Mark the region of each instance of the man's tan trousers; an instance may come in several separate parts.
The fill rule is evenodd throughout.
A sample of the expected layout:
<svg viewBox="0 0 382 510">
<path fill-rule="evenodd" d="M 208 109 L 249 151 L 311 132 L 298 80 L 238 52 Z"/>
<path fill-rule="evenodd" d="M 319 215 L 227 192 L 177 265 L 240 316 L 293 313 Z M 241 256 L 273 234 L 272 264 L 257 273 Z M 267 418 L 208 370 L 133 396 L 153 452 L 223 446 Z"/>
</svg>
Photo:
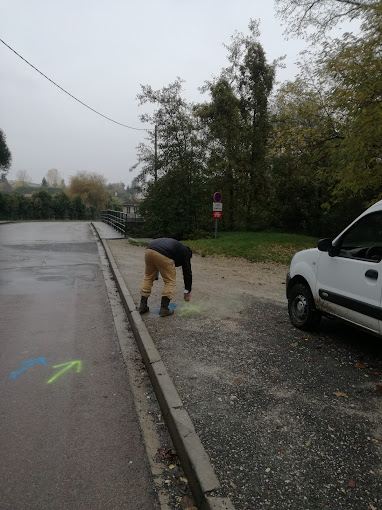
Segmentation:
<svg viewBox="0 0 382 510">
<path fill-rule="evenodd" d="M 146 249 L 145 252 L 145 274 L 141 289 L 141 296 L 148 297 L 150 296 L 153 283 L 159 271 L 165 283 L 162 296 L 166 296 L 171 300 L 174 294 L 176 281 L 176 271 L 174 263 L 172 259 L 168 258 L 154 250 Z"/>
</svg>

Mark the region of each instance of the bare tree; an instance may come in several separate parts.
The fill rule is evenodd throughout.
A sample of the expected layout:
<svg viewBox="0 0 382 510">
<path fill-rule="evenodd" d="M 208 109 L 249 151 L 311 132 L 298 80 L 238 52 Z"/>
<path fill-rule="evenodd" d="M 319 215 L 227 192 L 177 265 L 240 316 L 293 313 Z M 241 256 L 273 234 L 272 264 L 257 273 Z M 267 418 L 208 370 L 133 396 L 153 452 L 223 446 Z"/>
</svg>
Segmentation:
<svg viewBox="0 0 382 510">
<path fill-rule="evenodd" d="M 19 170 L 16 172 L 16 176 L 17 184 L 20 186 L 26 186 L 31 179 L 30 175 L 29 174 L 26 170 Z"/>
<path fill-rule="evenodd" d="M 313 33 L 309 33 L 309 38 L 316 40 L 321 37 L 342 21 L 350 21 L 358 18 L 362 18 L 371 10 L 381 9 L 381 2 L 377 0 L 275 0 L 277 14 L 287 25 L 286 33 L 290 35 L 295 35 L 299 37 L 307 36 L 307 29 L 313 29 Z"/>
<path fill-rule="evenodd" d="M 53 169 L 48 170 L 46 174 L 46 179 L 48 183 L 49 187 L 59 187 L 59 183 L 61 182 L 61 178 L 60 174 L 58 170 L 53 168 Z"/>
<path fill-rule="evenodd" d="M 95 173 L 91 173 L 84 171 L 79 171 L 73 178 L 72 176 L 67 192 L 70 198 L 80 197 L 88 207 L 92 206 L 101 211 L 106 205 L 110 197 L 110 196 L 106 188 L 106 179 L 102 175 Z"/>
</svg>

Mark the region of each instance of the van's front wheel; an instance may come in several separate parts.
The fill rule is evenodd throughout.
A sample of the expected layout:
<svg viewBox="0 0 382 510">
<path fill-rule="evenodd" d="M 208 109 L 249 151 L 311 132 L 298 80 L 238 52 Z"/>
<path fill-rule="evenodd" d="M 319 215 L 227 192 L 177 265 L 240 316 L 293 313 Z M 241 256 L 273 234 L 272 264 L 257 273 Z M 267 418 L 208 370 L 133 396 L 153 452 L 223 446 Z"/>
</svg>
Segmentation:
<svg viewBox="0 0 382 510">
<path fill-rule="evenodd" d="M 296 327 L 302 330 L 309 330 L 317 326 L 321 318 L 321 314 L 316 310 L 310 289 L 307 285 L 300 283 L 296 283 L 289 292 L 288 303 L 288 311 L 291 322 Z"/>
</svg>

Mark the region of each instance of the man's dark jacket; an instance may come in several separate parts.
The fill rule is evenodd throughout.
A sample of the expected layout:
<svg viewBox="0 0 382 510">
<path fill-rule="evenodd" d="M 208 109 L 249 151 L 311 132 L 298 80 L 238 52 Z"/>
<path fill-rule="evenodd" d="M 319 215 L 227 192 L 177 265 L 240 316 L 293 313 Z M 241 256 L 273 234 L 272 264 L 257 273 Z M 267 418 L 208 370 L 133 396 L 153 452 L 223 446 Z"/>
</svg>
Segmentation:
<svg viewBox="0 0 382 510">
<path fill-rule="evenodd" d="M 192 282 L 191 260 L 192 252 L 189 247 L 172 238 L 159 238 L 152 241 L 146 248 L 156 251 L 164 256 L 173 260 L 176 267 L 182 267 L 185 290 L 191 292 Z"/>
</svg>

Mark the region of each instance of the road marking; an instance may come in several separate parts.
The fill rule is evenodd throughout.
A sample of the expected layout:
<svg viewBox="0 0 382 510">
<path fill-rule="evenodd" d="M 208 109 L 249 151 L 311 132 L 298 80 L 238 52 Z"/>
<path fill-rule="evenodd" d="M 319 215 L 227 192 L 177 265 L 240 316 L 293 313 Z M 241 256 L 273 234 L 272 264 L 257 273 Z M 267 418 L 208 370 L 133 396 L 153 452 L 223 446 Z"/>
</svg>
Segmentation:
<svg viewBox="0 0 382 510">
<path fill-rule="evenodd" d="M 72 361 L 65 363 L 53 366 L 53 368 L 58 368 L 63 367 L 60 371 L 55 374 L 52 378 L 47 381 L 47 385 L 55 381 L 56 380 L 67 371 L 74 366 L 77 365 L 77 369 L 76 371 L 77 373 L 81 372 L 82 368 L 82 362 L 78 360 L 76 361 Z"/>
<path fill-rule="evenodd" d="M 15 378 L 31 366 L 38 362 L 42 364 L 42 365 L 46 365 L 46 360 L 44 357 L 40 357 L 31 360 L 25 361 L 23 363 L 24 366 L 17 371 L 11 374 L 10 377 L 10 378 L 14 379 Z"/>
</svg>

